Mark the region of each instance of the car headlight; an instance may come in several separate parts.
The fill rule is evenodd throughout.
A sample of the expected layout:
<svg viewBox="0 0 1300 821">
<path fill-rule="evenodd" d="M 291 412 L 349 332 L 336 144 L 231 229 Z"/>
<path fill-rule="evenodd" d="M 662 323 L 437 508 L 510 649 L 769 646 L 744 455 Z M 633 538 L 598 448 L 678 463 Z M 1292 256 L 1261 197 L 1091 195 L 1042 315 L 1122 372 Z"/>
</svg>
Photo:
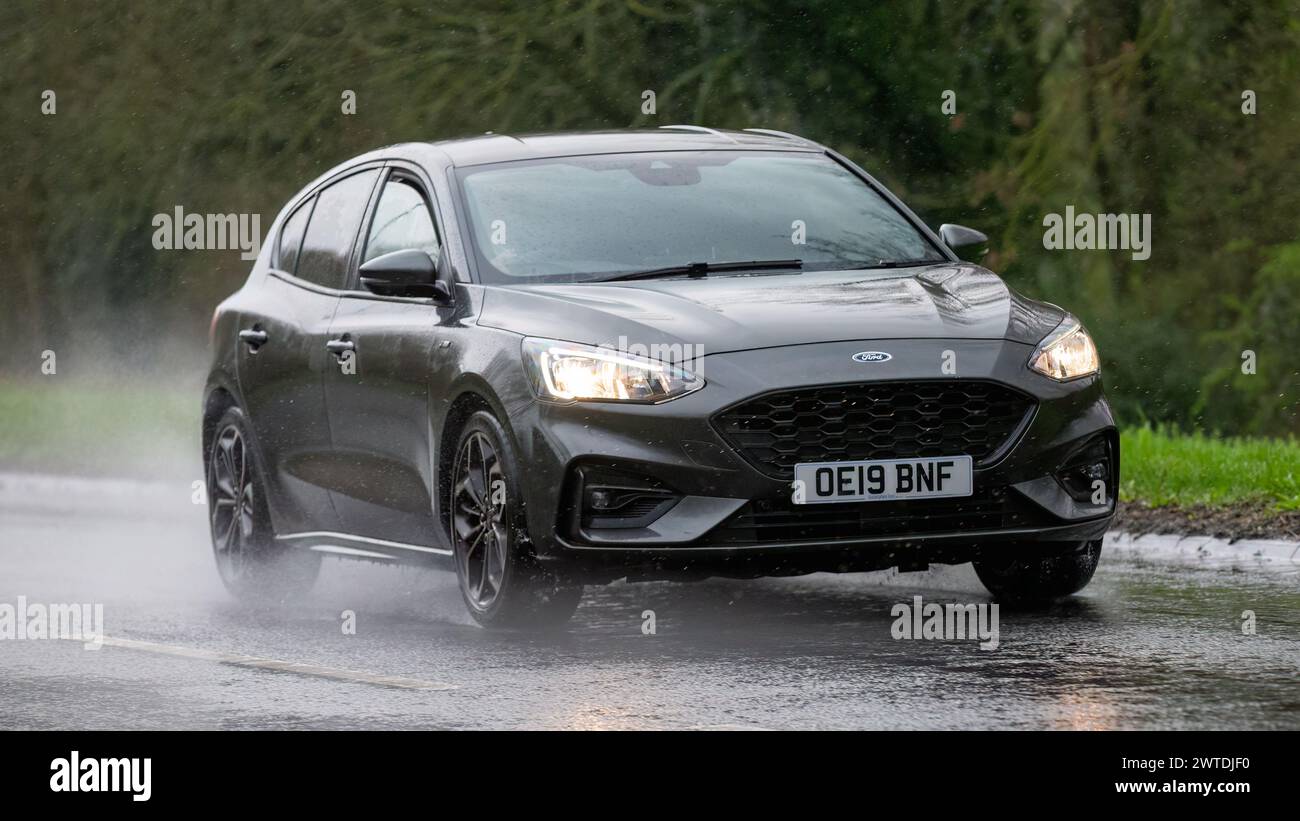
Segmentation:
<svg viewBox="0 0 1300 821">
<path fill-rule="evenodd" d="M 1096 373 L 1099 369 L 1099 355 L 1092 339 L 1076 318 L 1068 317 L 1038 345 L 1029 362 L 1031 369 L 1054 379 L 1063 381 Z"/>
<path fill-rule="evenodd" d="M 656 360 L 629 355 L 616 350 L 546 339 L 526 338 L 523 342 L 523 356 L 535 391 L 540 398 L 565 401 L 608 401 L 656 403 L 676 398 L 703 387 L 705 381 L 688 371 Z"/>
</svg>

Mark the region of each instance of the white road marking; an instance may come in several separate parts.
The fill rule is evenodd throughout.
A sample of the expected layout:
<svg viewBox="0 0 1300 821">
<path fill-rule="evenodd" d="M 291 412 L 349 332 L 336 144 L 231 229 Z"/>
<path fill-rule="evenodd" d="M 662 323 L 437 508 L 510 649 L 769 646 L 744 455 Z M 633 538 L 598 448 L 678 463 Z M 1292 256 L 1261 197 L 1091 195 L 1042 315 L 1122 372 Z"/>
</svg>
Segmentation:
<svg viewBox="0 0 1300 821">
<path fill-rule="evenodd" d="M 261 669 L 336 680 L 398 688 L 428 690 L 449 690 L 458 689 L 457 685 L 411 678 L 399 677 L 311 664 L 256 657 L 242 654 L 162 644 L 137 640 L 105 636 L 102 643 L 107 646 L 185 658 L 210 661 L 255 669 Z"/>
<path fill-rule="evenodd" d="M 723 731 L 727 732 L 748 731 L 771 731 L 769 728 L 753 725 L 730 723 L 723 723 L 719 724 L 698 724 L 687 727 L 688 730 L 695 731 Z"/>
</svg>

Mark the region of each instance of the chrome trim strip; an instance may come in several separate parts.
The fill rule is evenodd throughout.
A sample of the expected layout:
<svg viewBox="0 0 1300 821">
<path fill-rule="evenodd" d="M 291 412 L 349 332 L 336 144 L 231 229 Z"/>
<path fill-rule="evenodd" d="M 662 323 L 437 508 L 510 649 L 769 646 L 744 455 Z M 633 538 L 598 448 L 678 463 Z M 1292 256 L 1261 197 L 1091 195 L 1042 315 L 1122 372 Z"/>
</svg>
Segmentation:
<svg viewBox="0 0 1300 821">
<path fill-rule="evenodd" d="M 387 547 L 446 556 L 453 556 L 453 551 L 448 549 L 428 547 L 384 540 L 343 533 L 324 531 L 307 532 L 276 535 L 276 540 L 298 540 L 310 538 L 331 539 L 337 539 L 382 547 Z"/>
</svg>

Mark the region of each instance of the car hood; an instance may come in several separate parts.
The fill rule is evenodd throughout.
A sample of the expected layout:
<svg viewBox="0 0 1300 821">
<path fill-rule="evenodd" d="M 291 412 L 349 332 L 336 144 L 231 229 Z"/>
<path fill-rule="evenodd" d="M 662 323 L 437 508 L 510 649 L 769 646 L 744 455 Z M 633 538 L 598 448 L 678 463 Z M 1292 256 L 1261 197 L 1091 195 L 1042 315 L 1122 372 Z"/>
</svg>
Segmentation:
<svg viewBox="0 0 1300 821">
<path fill-rule="evenodd" d="M 944 263 L 908 269 L 809 272 L 785 274 L 714 275 L 699 279 L 675 278 L 600 284 L 545 284 L 486 287 L 479 323 L 523 334 L 597 345 L 689 344 L 707 354 L 788 345 L 841 341 L 919 338 L 964 339 L 1005 339 L 1034 345 L 1065 318 L 1061 308 L 1024 298 L 1007 287 L 999 277 L 981 266 L 965 263 Z"/>
</svg>

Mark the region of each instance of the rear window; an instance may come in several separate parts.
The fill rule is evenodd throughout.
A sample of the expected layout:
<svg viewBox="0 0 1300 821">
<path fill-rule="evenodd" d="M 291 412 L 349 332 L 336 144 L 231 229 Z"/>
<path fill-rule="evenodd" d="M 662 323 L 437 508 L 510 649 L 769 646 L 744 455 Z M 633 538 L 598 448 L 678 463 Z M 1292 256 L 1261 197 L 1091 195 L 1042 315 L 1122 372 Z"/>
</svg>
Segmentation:
<svg viewBox="0 0 1300 821">
<path fill-rule="evenodd" d="M 860 178 L 827 156 L 815 153 L 710 151 L 706 152 L 662 152 L 556 158 L 462 168 L 458 172 L 482 279 L 491 282 L 554 281 L 593 281 L 608 275 L 699 262 L 801 259 L 806 270 L 860 268 L 889 262 L 942 261 L 942 255 L 898 210 Z"/>
</svg>

